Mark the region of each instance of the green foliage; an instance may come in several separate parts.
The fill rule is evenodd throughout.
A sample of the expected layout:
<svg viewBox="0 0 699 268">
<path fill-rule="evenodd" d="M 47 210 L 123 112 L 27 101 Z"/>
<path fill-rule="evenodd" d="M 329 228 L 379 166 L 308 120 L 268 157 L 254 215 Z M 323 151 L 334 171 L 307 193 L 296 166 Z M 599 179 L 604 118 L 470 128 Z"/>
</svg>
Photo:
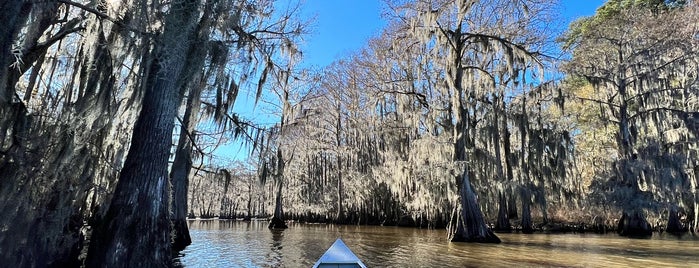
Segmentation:
<svg viewBox="0 0 699 268">
<path fill-rule="evenodd" d="M 687 4 L 687 0 L 609 0 L 596 10 L 595 15 L 587 17 L 582 17 L 575 20 L 570 24 L 567 30 L 557 40 L 564 49 L 568 49 L 573 48 L 576 44 L 580 42 L 583 37 L 591 32 L 600 31 L 601 25 L 607 24 L 624 23 L 617 20 L 623 13 L 630 12 L 635 13 L 639 16 L 650 16 L 643 11 L 649 11 L 653 14 L 678 8 L 682 8 Z"/>
</svg>

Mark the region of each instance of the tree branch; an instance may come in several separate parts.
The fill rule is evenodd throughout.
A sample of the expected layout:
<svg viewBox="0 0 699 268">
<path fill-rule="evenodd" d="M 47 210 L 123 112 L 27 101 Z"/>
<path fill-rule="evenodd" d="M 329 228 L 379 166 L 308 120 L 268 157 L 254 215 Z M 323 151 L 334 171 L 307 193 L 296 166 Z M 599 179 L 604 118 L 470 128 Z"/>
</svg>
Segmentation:
<svg viewBox="0 0 699 268">
<path fill-rule="evenodd" d="M 96 9 L 83 4 L 79 3 L 69 0 L 56 0 L 57 2 L 76 7 L 83 10 L 87 12 L 95 15 L 99 18 L 104 19 L 113 23 L 118 26 L 133 32 L 145 35 L 149 35 L 149 33 L 134 28 L 130 26 L 125 24 L 117 18 L 114 18 Z M 37 2 L 41 2 L 41 0 L 34 0 Z"/>
</svg>

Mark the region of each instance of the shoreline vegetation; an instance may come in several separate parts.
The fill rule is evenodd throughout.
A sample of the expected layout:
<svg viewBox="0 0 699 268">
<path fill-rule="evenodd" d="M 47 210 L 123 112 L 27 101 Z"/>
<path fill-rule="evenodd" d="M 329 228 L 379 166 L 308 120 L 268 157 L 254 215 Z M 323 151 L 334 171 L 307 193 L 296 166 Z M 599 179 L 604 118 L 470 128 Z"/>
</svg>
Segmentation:
<svg viewBox="0 0 699 268">
<path fill-rule="evenodd" d="M 618 221 L 610 224 L 573 222 L 547 222 L 535 221 L 531 230 L 523 230 L 520 220 L 512 220 L 510 230 L 498 230 L 493 223 L 487 223 L 488 227 L 496 233 L 514 233 L 531 234 L 535 233 L 552 234 L 586 233 L 605 234 L 614 234 L 619 232 Z M 324 224 L 342 226 L 348 225 L 369 226 L 399 227 L 406 228 L 431 229 L 433 230 L 446 229 L 448 225 L 437 225 L 424 222 L 421 224 L 410 217 L 403 217 L 397 221 L 380 222 L 376 221 L 362 223 L 349 221 L 341 224 L 336 223 L 330 218 L 323 216 L 292 217 L 291 215 L 286 215 L 287 224 Z M 251 218 L 243 217 L 225 217 L 210 216 L 206 217 L 188 217 L 186 221 L 208 221 L 217 220 L 224 221 L 253 222 L 266 222 L 270 221 L 270 217 L 255 217 Z M 687 228 L 677 231 L 667 231 L 667 225 L 655 225 L 651 227 L 652 234 L 668 234 L 678 237 L 688 236 L 699 238 L 699 234 L 693 232 Z M 646 236 L 630 236 L 633 238 L 647 238 L 651 235 Z"/>
</svg>

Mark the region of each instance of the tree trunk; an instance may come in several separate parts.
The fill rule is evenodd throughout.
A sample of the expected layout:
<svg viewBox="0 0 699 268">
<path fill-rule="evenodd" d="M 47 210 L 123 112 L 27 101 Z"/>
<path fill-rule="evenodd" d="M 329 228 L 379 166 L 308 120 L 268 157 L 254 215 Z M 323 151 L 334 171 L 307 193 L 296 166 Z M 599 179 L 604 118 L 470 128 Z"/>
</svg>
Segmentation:
<svg viewBox="0 0 699 268">
<path fill-rule="evenodd" d="M 173 228 L 173 250 L 178 251 L 182 250 L 191 243 L 191 239 L 186 220 L 188 209 L 187 202 L 189 187 L 189 177 L 193 163 L 192 162 L 193 143 L 196 137 L 194 131 L 198 122 L 198 117 L 200 109 L 200 95 L 207 82 L 202 76 L 202 69 L 205 63 L 207 52 L 203 45 L 208 41 L 212 22 L 211 13 L 213 12 L 212 2 L 207 0 L 201 19 L 198 23 L 196 31 L 196 40 L 190 44 L 185 65 L 178 83 L 181 92 L 183 93 L 189 90 L 185 112 L 181 122 L 180 135 L 171 170 L 171 181 L 173 198 L 171 212 Z"/>
<path fill-rule="evenodd" d="M 627 82 L 625 78 L 627 70 L 624 64 L 625 60 L 623 53 L 620 49 L 618 52 L 618 67 L 616 77 L 617 92 L 619 98 L 617 143 L 619 158 L 616 169 L 617 175 L 624 184 L 632 188 L 635 197 L 640 191 L 633 170 L 634 166 L 632 162 L 636 161 L 636 156 L 633 151 L 635 141 L 631 134 L 629 118 L 628 105 Z M 623 209 L 623 213 L 621 218 L 618 223 L 618 232 L 621 236 L 644 237 L 652 235 L 652 231 L 650 225 L 645 218 L 644 214 L 639 207 L 633 207 L 633 204 L 626 204 Z"/>
<path fill-rule="evenodd" d="M 495 228 L 495 231 L 502 232 L 511 232 L 511 225 L 509 219 L 508 207 L 507 200 L 506 196 L 502 193 L 500 193 L 499 196 L 499 203 L 498 216 Z"/>
<path fill-rule="evenodd" d="M 456 231 L 451 238 L 451 242 L 468 242 L 491 243 L 501 243 L 500 239 L 487 227 L 475 193 L 472 189 L 469 178 L 468 170 L 465 170 L 462 178 L 460 187 L 461 205 L 462 209 L 457 218 L 457 222 Z"/>
<path fill-rule="evenodd" d="M 451 37 L 457 46 L 450 51 L 450 57 L 453 61 L 448 74 L 452 94 L 450 104 L 455 123 L 453 131 L 453 159 L 455 163 L 468 160 L 468 151 L 475 145 L 468 140 L 475 138 L 469 132 L 469 117 L 467 108 L 464 103 L 465 93 L 462 83 L 464 76 L 464 69 L 462 65 L 462 51 L 465 44 L 460 33 L 456 33 Z M 486 242 L 499 243 L 500 239 L 489 229 L 486 224 L 475 194 L 471 187 L 468 171 L 468 167 L 465 166 L 461 181 L 457 178 L 456 184 L 459 188 L 460 212 L 456 220 L 455 230 L 450 230 L 451 242 Z"/>
<path fill-rule="evenodd" d="M 187 53 L 198 13 L 199 0 L 178 0 L 171 4 L 169 13 L 165 19 L 165 26 L 160 44 L 156 48 L 156 58 L 151 64 L 154 76 L 146 85 L 142 109 L 135 124 L 132 141 L 111 202 L 104 219 L 93 231 L 86 262 L 88 267 L 118 267 L 122 266 L 137 267 L 169 267 L 172 261 L 169 210 L 170 191 L 168 180 L 168 164 L 175 118 L 181 98 L 176 78 L 180 76 L 186 59 L 183 55 Z"/>
<path fill-rule="evenodd" d="M 529 195 L 528 189 L 524 188 L 521 190 L 522 208 L 522 219 L 521 221 L 522 233 L 529 234 L 533 233 L 533 228 L 532 224 L 530 204 L 531 200 L 530 193 Z"/>
<path fill-rule="evenodd" d="M 511 219 L 518 219 L 517 204 L 515 194 L 513 189 L 508 195 L 508 200 L 507 204 L 508 212 L 508 217 Z"/>
<path fill-rule="evenodd" d="M 252 182 L 248 182 L 248 190 L 247 209 L 247 213 L 244 219 L 246 221 L 250 221 L 253 215 L 252 209 L 253 211 L 252 202 L 252 187 L 253 183 Z"/>
<path fill-rule="evenodd" d="M 688 230 L 687 226 L 682 223 L 680 219 L 680 214 L 677 209 L 677 208 L 673 206 L 670 210 L 669 213 L 668 221 L 666 229 L 667 232 L 672 234 L 679 235 L 684 233 L 688 231 Z"/>
<path fill-rule="evenodd" d="M 337 185 L 338 209 L 336 217 L 336 223 L 344 224 L 345 219 L 343 203 L 343 190 L 342 157 L 339 152 L 342 145 L 341 132 L 342 134 L 342 102 L 338 101 L 336 105 L 337 120 L 336 125 L 336 134 L 335 138 L 336 146 L 338 152 L 337 155 L 337 166 L 338 178 Z"/>
<path fill-rule="evenodd" d="M 336 223 L 340 224 L 344 224 L 345 222 L 345 214 L 343 204 L 343 179 L 342 173 L 341 162 L 342 161 L 338 160 L 338 187 L 337 191 L 338 199 L 338 209 L 336 217 Z"/>
<path fill-rule="evenodd" d="M 29 1 L 4 1 L 0 3 L 0 33 L 0 150 L 4 149 L 5 141 L 7 132 L 14 122 L 13 120 L 17 105 L 13 105 L 13 98 L 15 94 L 15 88 L 7 85 L 13 72 L 18 72 L 10 66 L 15 60 L 12 50 L 12 46 L 15 41 L 18 32 L 27 18 L 31 5 Z"/>
<path fill-rule="evenodd" d="M 189 176 L 192 165 L 192 142 L 195 137 L 194 131 L 197 120 L 193 116 L 199 114 L 200 102 L 200 91 L 198 86 L 190 88 L 187 105 L 183 119 L 181 123 L 180 135 L 171 170 L 170 176 L 172 188 L 172 195 L 173 199 L 172 204 L 171 219 L 173 226 L 173 238 L 172 242 L 174 251 L 181 251 L 192 242 L 189 233 L 186 219 L 188 210 L 187 203 L 187 197 L 189 185 Z"/>
<path fill-rule="evenodd" d="M 11 50 L 17 34 L 29 12 L 20 12 L 24 9 L 29 9 L 30 1 L 3 1 L 0 5 L 0 29 L 0 110 L 7 106 L 8 108 L 14 94 L 14 88 L 10 88 L 6 87 L 9 75 L 11 71 L 9 67 L 13 61 L 15 59 Z"/>
<path fill-rule="evenodd" d="M 617 230 L 618 234 L 622 236 L 635 237 L 641 238 L 650 237 L 652 234 L 652 230 L 650 224 L 646 220 L 643 214 L 640 210 L 636 209 L 631 211 L 630 213 L 624 212 L 621 218 L 618 223 Z"/>
<path fill-rule="evenodd" d="M 277 153 L 277 157 L 278 165 L 275 177 L 276 194 L 275 197 L 275 208 L 273 216 L 269 223 L 268 228 L 273 229 L 284 229 L 288 228 L 284 220 L 283 209 L 283 200 L 282 196 L 284 172 L 284 163 L 282 150 L 278 148 Z"/>
<path fill-rule="evenodd" d="M 694 201 L 694 211 L 693 224 L 691 227 L 691 231 L 697 233 L 699 233 L 699 165 L 696 165 L 693 170 L 694 174 L 693 179 L 690 180 L 690 185 L 692 188 L 693 195 Z"/>
</svg>

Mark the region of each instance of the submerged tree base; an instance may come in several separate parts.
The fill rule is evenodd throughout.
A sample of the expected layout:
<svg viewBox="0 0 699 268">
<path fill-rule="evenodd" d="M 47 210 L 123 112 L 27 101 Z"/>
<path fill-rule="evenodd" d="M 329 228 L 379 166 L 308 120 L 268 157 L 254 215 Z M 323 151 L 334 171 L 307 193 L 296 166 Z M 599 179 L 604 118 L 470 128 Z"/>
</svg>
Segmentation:
<svg viewBox="0 0 699 268">
<path fill-rule="evenodd" d="M 277 217 L 272 217 L 268 226 L 269 229 L 287 229 L 288 227 L 284 221 Z"/>
<path fill-rule="evenodd" d="M 689 228 L 684 224 L 680 221 L 680 214 L 677 210 L 676 208 L 672 208 L 669 213 L 669 217 L 666 229 L 666 233 L 667 232 L 674 235 L 683 235 L 683 234 L 688 232 Z"/>
<path fill-rule="evenodd" d="M 644 238 L 652 236 L 652 229 L 650 225 L 640 211 L 635 211 L 629 214 L 629 213 L 624 212 L 619 221 L 617 231 L 620 236 L 626 236 L 631 237 Z"/>
<path fill-rule="evenodd" d="M 187 221 L 183 219 L 178 220 L 173 220 L 173 230 L 174 236 L 172 242 L 172 251 L 178 252 L 185 249 L 189 245 L 191 244 L 191 239 L 188 228 Z"/>
<path fill-rule="evenodd" d="M 476 235 L 468 236 L 464 233 L 457 233 L 452 237 L 451 242 L 458 242 L 481 243 L 501 243 L 501 240 L 490 230 L 489 229 L 485 235 Z"/>
</svg>

